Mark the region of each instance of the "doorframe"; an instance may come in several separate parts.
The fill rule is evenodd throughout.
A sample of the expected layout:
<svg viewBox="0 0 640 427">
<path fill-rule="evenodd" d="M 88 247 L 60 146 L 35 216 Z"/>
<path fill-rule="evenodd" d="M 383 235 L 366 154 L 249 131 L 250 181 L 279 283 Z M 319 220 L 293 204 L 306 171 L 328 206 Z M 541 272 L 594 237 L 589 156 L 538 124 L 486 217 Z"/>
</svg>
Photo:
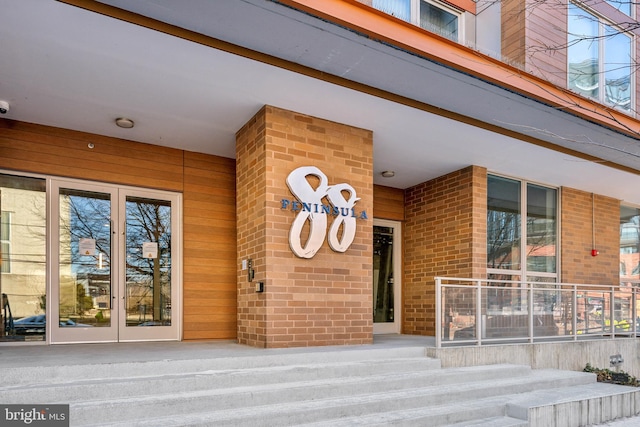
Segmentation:
<svg viewBox="0 0 640 427">
<path fill-rule="evenodd" d="M 115 235 L 112 240 L 112 260 L 117 252 L 118 263 L 111 273 L 115 281 L 111 286 L 116 286 L 118 295 L 122 292 L 124 276 L 126 272 L 123 264 L 125 248 L 121 246 L 126 243 L 121 238 L 122 227 L 113 220 L 113 215 L 120 216 L 122 211 L 120 205 L 124 193 L 145 194 L 151 197 L 161 198 L 165 197 L 172 201 L 172 263 L 171 267 L 172 287 L 177 287 L 174 302 L 172 294 L 172 322 L 176 322 L 175 335 L 170 337 L 162 337 L 157 335 L 153 329 L 160 328 L 155 326 L 147 328 L 150 333 L 148 338 L 128 340 L 120 340 L 118 330 L 120 326 L 120 314 L 125 307 L 121 297 L 117 297 L 115 303 L 118 307 L 118 318 L 111 318 L 115 322 L 116 334 L 115 339 L 66 340 L 54 341 L 52 322 L 47 321 L 45 342 L 48 344 L 116 342 L 169 341 L 181 341 L 183 337 L 183 214 L 182 193 L 134 186 L 111 184 L 102 182 L 51 176 L 46 176 L 46 197 L 47 201 L 46 260 L 47 264 L 46 293 L 46 300 L 47 308 L 45 312 L 48 319 L 53 319 L 52 308 L 58 302 L 54 300 L 54 287 L 58 286 L 59 276 L 59 252 L 58 241 L 54 241 L 53 227 L 59 227 L 59 212 L 54 212 L 60 205 L 54 198 L 59 198 L 58 189 L 67 186 L 71 188 L 91 188 L 91 191 L 110 193 L 115 196 L 111 203 L 116 205 L 117 211 L 112 204 L 112 224 Z M 119 218 L 117 222 L 121 223 L 123 218 Z"/>
<path fill-rule="evenodd" d="M 172 307 L 171 326 L 153 326 L 138 328 L 126 326 L 126 315 L 117 318 L 119 331 L 124 330 L 130 333 L 125 336 L 119 335 L 118 342 L 169 341 L 180 341 L 182 337 L 182 228 L 182 198 L 180 193 L 133 187 L 118 186 L 125 191 L 119 191 L 118 201 L 120 224 L 120 234 L 122 235 L 127 231 L 123 224 L 123 218 L 126 218 L 126 198 L 131 195 L 143 198 L 152 198 L 170 200 L 172 213 L 171 222 L 171 247 Z M 126 292 L 126 235 L 121 245 L 118 264 L 121 270 L 119 278 L 122 282 L 120 291 Z M 119 308 L 122 312 L 126 313 L 126 297 L 123 293 L 118 299 Z M 178 322 L 174 328 L 175 336 L 167 336 L 162 331 L 174 327 L 174 322 Z M 173 308 L 174 301 L 173 294 L 174 286 L 178 286 L 175 293 L 176 309 Z M 175 276 L 175 283 L 172 281 Z"/>
<path fill-rule="evenodd" d="M 394 322 L 380 323 L 373 322 L 373 334 L 397 334 L 401 333 L 402 319 L 402 266 L 402 222 L 393 220 L 375 219 L 374 217 L 373 225 L 376 226 L 388 227 L 393 229 L 393 259 L 394 283 L 393 287 L 394 297 Z"/>
</svg>

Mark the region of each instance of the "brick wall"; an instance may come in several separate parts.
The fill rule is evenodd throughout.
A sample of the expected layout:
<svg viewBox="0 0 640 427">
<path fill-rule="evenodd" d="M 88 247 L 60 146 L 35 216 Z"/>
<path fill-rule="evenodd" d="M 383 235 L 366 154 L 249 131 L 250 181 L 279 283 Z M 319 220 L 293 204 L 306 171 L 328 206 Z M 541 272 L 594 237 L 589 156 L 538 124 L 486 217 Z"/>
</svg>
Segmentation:
<svg viewBox="0 0 640 427">
<path fill-rule="evenodd" d="M 370 343 L 372 339 L 372 267 L 373 148 L 371 132 L 265 105 L 237 135 L 238 289 L 238 342 L 263 347 L 288 347 Z M 345 253 L 334 252 L 325 241 L 314 257 L 309 259 L 296 257 L 289 247 L 289 231 L 298 212 L 282 208 L 281 199 L 295 199 L 286 184 L 287 175 L 300 166 L 316 166 L 327 176 L 329 185 L 347 183 L 354 187 L 359 198 L 355 210 L 368 212 L 368 219 L 357 221 L 355 240 Z M 248 283 L 245 271 L 240 270 L 242 259 L 253 258 L 255 273 L 254 283 Z M 265 293 L 256 293 L 253 287 L 256 280 L 265 282 Z M 309 220 L 302 233 L 303 243 L 309 231 Z M 328 216 L 327 230 L 335 217 Z M 317 187 L 317 182 L 310 178 L 311 184 Z"/>
<path fill-rule="evenodd" d="M 254 287 L 256 281 L 265 279 L 266 227 L 265 219 L 266 199 L 265 115 L 263 109 L 238 131 L 236 137 L 236 196 L 237 246 L 236 274 L 237 288 L 237 338 L 239 342 L 257 347 L 266 347 L 266 294 L 256 293 Z M 254 283 L 248 281 L 248 270 L 242 270 L 242 261 L 251 259 L 255 275 Z"/>
<path fill-rule="evenodd" d="M 620 240 L 619 236 L 620 202 L 612 198 L 563 187 L 561 195 L 561 273 L 562 281 L 568 283 L 600 284 L 611 285 L 619 283 L 619 264 Z M 590 250 L 594 249 L 592 228 L 593 220 L 595 220 L 595 249 L 599 250 L 599 255 L 594 258 Z"/>
<path fill-rule="evenodd" d="M 406 214 L 404 248 L 405 270 L 403 292 L 403 334 L 435 335 L 435 276 L 466 277 L 486 277 L 486 216 L 487 176 L 486 169 L 474 165 L 410 188 L 405 191 Z"/>
</svg>

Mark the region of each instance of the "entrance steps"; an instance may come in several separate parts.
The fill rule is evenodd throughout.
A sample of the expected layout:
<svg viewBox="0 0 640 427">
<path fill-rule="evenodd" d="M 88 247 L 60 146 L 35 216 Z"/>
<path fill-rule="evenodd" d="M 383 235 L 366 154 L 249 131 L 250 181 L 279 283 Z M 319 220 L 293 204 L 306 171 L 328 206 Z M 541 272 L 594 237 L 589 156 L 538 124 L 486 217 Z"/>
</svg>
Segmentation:
<svg viewBox="0 0 640 427">
<path fill-rule="evenodd" d="M 71 426 L 305 426 L 309 427 L 398 425 L 407 426 L 522 426 L 567 427 L 594 424 L 640 413 L 640 389 L 597 383 L 594 374 L 554 370 L 534 370 L 526 366 L 506 364 L 442 369 L 439 360 L 425 357 L 425 347 L 355 349 L 327 349 L 286 353 L 267 350 L 254 356 L 182 360 L 165 360 L 27 367 L 0 368 L 4 386 L 0 387 L 0 401 L 4 404 L 70 404 Z"/>
</svg>

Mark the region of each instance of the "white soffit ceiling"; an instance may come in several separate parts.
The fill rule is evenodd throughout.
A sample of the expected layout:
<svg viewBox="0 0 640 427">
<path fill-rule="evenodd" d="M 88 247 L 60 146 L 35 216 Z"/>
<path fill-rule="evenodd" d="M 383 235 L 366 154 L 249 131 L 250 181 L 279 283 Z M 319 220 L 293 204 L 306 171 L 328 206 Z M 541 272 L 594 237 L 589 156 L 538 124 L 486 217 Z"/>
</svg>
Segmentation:
<svg viewBox="0 0 640 427">
<path fill-rule="evenodd" d="M 372 130 L 374 134 L 375 183 L 401 188 L 405 188 L 472 164 L 484 166 L 493 171 L 558 186 L 564 185 L 608 195 L 640 204 L 640 176 L 529 144 L 522 141 L 275 66 L 225 52 L 65 4 L 47 0 L 30 1 L 0 0 L 0 98 L 11 102 L 11 110 L 6 118 L 60 127 L 228 157 L 235 157 L 235 132 L 265 104 Z M 134 2 L 106 1 L 164 21 L 189 28 L 279 57 L 423 101 L 503 127 L 517 127 L 524 135 L 532 129 L 538 138 L 554 134 L 544 124 L 561 125 L 569 148 L 617 157 L 620 163 L 640 164 L 634 154 L 638 143 L 603 128 L 586 127 L 580 120 L 460 74 L 368 40 L 350 32 L 269 1 L 224 0 L 179 2 L 138 0 Z M 579 139 L 597 136 L 626 146 L 612 154 L 603 146 Z M 132 118 L 137 126 L 128 130 L 117 128 L 112 121 L 121 116 Z M 440 78 L 457 84 L 416 84 L 416 73 L 424 73 L 423 82 Z M 384 179 L 378 174 L 384 170 L 396 170 L 395 178 Z M 504 110 L 508 102 L 521 107 Z M 286 37 L 287 45 L 275 43 Z M 466 91 L 462 100 L 456 93 Z"/>
</svg>

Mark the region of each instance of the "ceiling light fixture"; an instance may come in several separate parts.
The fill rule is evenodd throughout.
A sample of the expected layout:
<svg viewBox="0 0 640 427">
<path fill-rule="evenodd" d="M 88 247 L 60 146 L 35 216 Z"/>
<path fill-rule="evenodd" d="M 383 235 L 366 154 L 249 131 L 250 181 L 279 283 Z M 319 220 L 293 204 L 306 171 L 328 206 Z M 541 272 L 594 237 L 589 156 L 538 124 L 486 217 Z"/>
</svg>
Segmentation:
<svg viewBox="0 0 640 427">
<path fill-rule="evenodd" d="M 386 178 L 391 178 L 395 176 L 395 172 L 393 171 L 385 171 L 381 172 L 381 175 Z"/>
<path fill-rule="evenodd" d="M 116 125 L 122 128 L 128 129 L 134 127 L 134 122 L 128 118 L 124 118 L 120 117 L 115 120 Z"/>
</svg>

